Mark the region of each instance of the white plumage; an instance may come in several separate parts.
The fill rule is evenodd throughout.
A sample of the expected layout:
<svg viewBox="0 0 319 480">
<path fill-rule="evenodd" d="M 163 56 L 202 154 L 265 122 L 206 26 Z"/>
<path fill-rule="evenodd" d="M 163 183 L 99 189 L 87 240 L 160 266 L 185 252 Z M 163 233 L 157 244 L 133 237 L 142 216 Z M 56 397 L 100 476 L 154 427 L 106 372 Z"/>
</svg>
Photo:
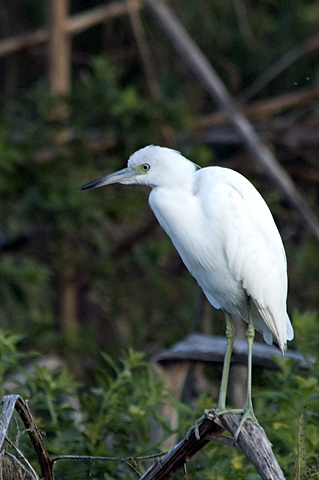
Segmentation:
<svg viewBox="0 0 319 480">
<path fill-rule="evenodd" d="M 230 314 L 238 315 L 248 322 L 246 296 L 250 296 L 252 317 L 255 328 L 262 333 L 266 342 L 271 344 L 274 337 L 283 352 L 286 347 L 286 341 L 292 339 L 293 331 L 286 310 L 287 286 L 287 275 L 286 258 L 282 241 L 269 209 L 260 195 L 250 182 L 235 171 L 218 167 L 212 167 L 196 170 L 192 163 L 193 171 L 184 168 L 184 178 L 179 180 L 176 175 L 177 182 L 168 186 L 163 185 L 158 181 L 159 185 L 152 189 L 149 199 L 149 203 L 159 222 L 169 236 L 187 268 L 200 285 L 211 304 L 216 308 L 221 308 Z M 169 160 L 182 168 L 186 160 L 176 153 L 170 152 L 165 161 Z M 158 164 L 154 155 L 153 175 Z M 132 164 L 139 159 L 132 157 Z"/>
</svg>

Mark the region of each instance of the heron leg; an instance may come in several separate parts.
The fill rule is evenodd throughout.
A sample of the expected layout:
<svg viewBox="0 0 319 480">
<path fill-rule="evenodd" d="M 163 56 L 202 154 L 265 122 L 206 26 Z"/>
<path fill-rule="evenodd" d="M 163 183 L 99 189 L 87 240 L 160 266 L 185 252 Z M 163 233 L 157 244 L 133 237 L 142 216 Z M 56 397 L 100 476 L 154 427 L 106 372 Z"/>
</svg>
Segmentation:
<svg viewBox="0 0 319 480">
<path fill-rule="evenodd" d="M 252 355 L 253 345 L 255 334 L 255 330 L 252 322 L 250 304 L 250 297 L 247 297 L 248 323 L 246 334 L 247 341 L 248 347 L 248 354 L 247 377 L 247 389 L 246 400 L 242 410 L 242 417 L 234 436 L 234 443 L 236 442 L 241 429 L 246 419 L 250 418 L 258 423 L 253 410 L 252 400 L 251 396 L 252 374 Z"/>
<path fill-rule="evenodd" d="M 240 421 L 234 436 L 234 444 L 236 443 L 240 432 L 245 421 L 249 418 L 258 423 L 258 422 L 254 414 L 251 396 L 252 372 L 252 354 L 255 331 L 252 321 L 250 306 L 250 298 L 247 296 L 248 324 L 246 334 L 248 349 L 247 389 L 245 404 L 242 409 L 226 409 L 226 403 L 227 389 L 233 344 L 235 339 L 235 328 L 229 314 L 226 314 L 226 333 L 227 343 L 222 374 L 221 384 L 218 402 L 214 417 L 218 417 L 226 413 L 238 413 L 242 414 Z M 205 411 L 205 415 L 198 420 L 193 427 L 189 430 L 188 435 L 194 430 L 196 438 L 199 440 L 199 424 L 211 411 Z"/>
<path fill-rule="evenodd" d="M 233 345 L 235 338 L 235 328 L 230 316 L 230 315 L 225 312 L 226 322 L 226 333 L 227 343 L 223 366 L 221 383 L 219 396 L 215 416 L 216 417 L 228 412 L 230 410 L 226 410 L 226 402 L 227 390 L 231 358 Z M 200 439 L 199 430 L 199 425 L 204 418 L 206 418 L 206 414 L 210 414 L 210 410 L 205 410 L 204 415 L 198 419 L 195 423 L 193 427 L 191 427 L 187 433 L 186 438 L 190 438 L 189 437 L 193 430 L 198 441 Z"/>
<path fill-rule="evenodd" d="M 218 402 L 217 407 L 218 412 L 226 412 L 226 402 L 227 390 L 229 374 L 231 358 L 233 345 L 235 338 L 235 328 L 229 314 L 225 313 L 226 321 L 226 333 L 227 345 L 224 360 L 220 390 Z"/>
<path fill-rule="evenodd" d="M 251 316 L 250 303 L 250 299 L 248 296 L 247 303 L 248 311 L 248 315 L 249 321 L 246 333 L 248 348 L 248 354 L 247 377 L 247 391 L 246 400 L 244 408 L 246 407 L 252 411 L 253 409 L 251 396 L 252 380 L 252 355 L 253 345 L 255 334 L 255 330 L 252 321 Z"/>
</svg>

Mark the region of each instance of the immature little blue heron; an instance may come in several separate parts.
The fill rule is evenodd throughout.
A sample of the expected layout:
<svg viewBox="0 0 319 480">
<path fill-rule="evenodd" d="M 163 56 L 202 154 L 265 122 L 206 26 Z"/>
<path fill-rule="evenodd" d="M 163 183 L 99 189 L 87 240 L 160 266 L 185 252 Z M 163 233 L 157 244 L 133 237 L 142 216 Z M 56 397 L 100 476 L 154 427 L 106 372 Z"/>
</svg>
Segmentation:
<svg viewBox="0 0 319 480">
<path fill-rule="evenodd" d="M 177 151 L 157 146 L 147 146 L 134 153 L 130 158 L 126 168 L 85 185 L 81 189 L 95 188 L 115 183 L 128 184 L 142 184 L 150 187 L 149 204 L 160 224 L 171 239 L 181 258 L 191 274 L 197 281 L 210 303 L 217 309 L 221 308 L 225 312 L 227 344 L 217 409 L 218 414 L 229 412 L 226 408 L 226 395 L 232 348 L 235 336 L 231 315 L 238 315 L 247 322 L 248 364 L 247 394 L 237 435 L 246 418 L 255 419 L 251 398 L 252 350 L 255 329 L 262 333 L 265 341 L 269 344 L 275 341 L 284 355 L 287 341 L 293 339 L 293 330 L 286 309 L 287 287 L 287 269 L 285 252 L 281 238 L 269 209 L 261 196 L 250 182 L 240 174 L 227 168 L 215 167 L 201 168 L 185 158 Z"/>
</svg>

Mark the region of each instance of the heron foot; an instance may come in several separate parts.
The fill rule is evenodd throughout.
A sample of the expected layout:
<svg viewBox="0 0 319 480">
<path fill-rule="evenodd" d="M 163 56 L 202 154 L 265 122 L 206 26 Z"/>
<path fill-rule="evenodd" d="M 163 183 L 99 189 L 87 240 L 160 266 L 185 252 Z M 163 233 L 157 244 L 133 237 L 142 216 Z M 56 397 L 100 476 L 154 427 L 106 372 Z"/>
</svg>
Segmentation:
<svg viewBox="0 0 319 480">
<path fill-rule="evenodd" d="M 214 417 L 215 419 L 215 415 L 212 416 L 211 410 L 207 409 L 205 409 L 204 412 L 204 414 L 194 422 L 194 425 L 190 427 L 185 437 L 187 439 L 189 439 L 190 435 L 194 432 L 195 436 L 198 441 L 200 440 L 199 426 L 204 419 L 208 418 L 212 421 Z"/>
<path fill-rule="evenodd" d="M 246 420 L 250 418 L 251 419 L 258 424 L 258 421 L 254 413 L 253 408 L 251 402 L 247 401 L 245 404 L 242 409 L 229 409 L 223 408 L 221 409 L 217 407 L 215 414 L 215 418 L 223 415 L 229 413 L 241 414 L 242 416 L 240 420 L 239 424 L 233 437 L 233 442 L 234 446 L 237 443 L 238 437 L 244 424 Z"/>
<path fill-rule="evenodd" d="M 200 423 L 205 419 L 206 414 L 204 414 L 193 423 L 195 424 L 191 426 L 187 432 L 185 438 L 188 439 L 189 439 L 192 433 L 194 432 L 195 436 L 198 441 L 200 440 L 199 427 Z"/>
<path fill-rule="evenodd" d="M 233 444 L 235 445 L 237 442 L 239 434 L 246 420 L 250 418 L 251 419 L 258 424 L 258 421 L 254 413 L 253 408 L 250 402 L 247 403 L 245 403 L 244 407 L 240 409 L 231 409 L 221 408 L 217 407 L 213 414 L 211 410 L 205 410 L 203 415 L 194 422 L 194 425 L 190 427 L 185 437 L 187 440 L 194 431 L 195 436 L 198 441 L 200 440 L 199 426 L 204 419 L 209 418 L 211 421 L 225 414 L 242 414 L 239 424 L 233 437 Z"/>
<path fill-rule="evenodd" d="M 234 445 L 237 443 L 238 437 L 243 425 L 248 418 L 249 420 L 249 418 L 258 424 L 258 421 L 254 413 L 252 406 L 247 407 L 243 406 L 245 407 L 242 410 L 242 417 L 235 433 L 233 439 Z"/>
</svg>

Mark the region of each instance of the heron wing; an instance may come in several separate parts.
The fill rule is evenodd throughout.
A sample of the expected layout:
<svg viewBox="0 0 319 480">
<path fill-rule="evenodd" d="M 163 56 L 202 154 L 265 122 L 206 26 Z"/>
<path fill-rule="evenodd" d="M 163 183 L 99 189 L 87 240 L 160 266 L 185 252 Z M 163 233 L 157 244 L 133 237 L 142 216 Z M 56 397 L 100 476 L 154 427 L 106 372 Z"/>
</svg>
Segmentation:
<svg viewBox="0 0 319 480">
<path fill-rule="evenodd" d="M 231 170 L 214 167 L 215 172 L 211 172 L 210 189 L 204 188 L 200 191 L 207 193 L 203 197 L 207 215 L 215 222 L 215 227 L 221 236 L 227 261 L 228 268 L 237 281 L 241 283 L 246 292 L 250 297 L 261 318 L 252 318 L 258 323 L 264 322 L 266 327 L 274 336 L 282 348 L 286 341 L 286 305 L 287 287 L 286 258 L 282 241 L 269 209 L 261 196 L 249 181 L 239 174 Z"/>
</svg>

